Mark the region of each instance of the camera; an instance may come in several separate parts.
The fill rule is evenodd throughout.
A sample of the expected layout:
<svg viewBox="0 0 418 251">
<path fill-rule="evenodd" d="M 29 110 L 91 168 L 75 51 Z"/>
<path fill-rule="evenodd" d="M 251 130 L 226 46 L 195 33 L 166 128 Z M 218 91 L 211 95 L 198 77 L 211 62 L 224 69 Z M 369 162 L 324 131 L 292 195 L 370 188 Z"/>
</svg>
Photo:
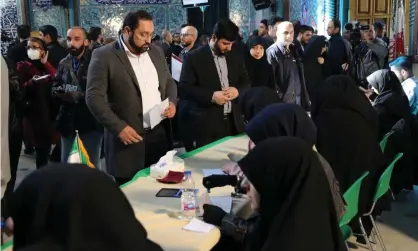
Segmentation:
<svg viewBox="0 0 418 251">
<path fill-rule="evenodd" d="M 350 23 L 345 24 L 344 29 L 350 34 L 349 39 L 353 49 L 360 45 L 362 41 L 362 38 L 361 31 L 364 31 L 369 30 L 370 26 L 368 25 L 361 25 L 360 22 L 356 22 L 354 23 L 348 22 Z"/>
</svg>

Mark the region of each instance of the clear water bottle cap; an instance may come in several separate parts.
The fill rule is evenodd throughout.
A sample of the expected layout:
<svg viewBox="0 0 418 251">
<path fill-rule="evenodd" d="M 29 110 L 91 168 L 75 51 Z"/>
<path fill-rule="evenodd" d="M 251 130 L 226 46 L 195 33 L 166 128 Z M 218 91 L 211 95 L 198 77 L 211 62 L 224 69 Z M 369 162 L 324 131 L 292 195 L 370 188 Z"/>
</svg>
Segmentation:
<svg viewBox="0 0 418 251">
<path fill-rule="evenodd" d="M 187 176 L 191 176 L 192 172 L 190 171 L 184 171 L 184 175 Z"/>
</svg>

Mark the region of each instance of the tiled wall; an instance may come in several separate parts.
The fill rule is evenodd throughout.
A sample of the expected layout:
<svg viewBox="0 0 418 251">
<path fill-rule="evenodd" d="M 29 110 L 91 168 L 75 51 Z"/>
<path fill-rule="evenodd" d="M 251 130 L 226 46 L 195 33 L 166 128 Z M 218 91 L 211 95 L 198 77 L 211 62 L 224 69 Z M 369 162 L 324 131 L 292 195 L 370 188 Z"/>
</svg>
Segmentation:
<svg viewBox="0 0 418 251">
<path fill-rule="evenodd" d="M 253 4 L 251 0 L 229 0 L 229 15 L 230 19 L 236 23 L 240 27 L 240 31 L 241 31 L 245 39 L 249 36 L 249 34 L 259 26 L 255 22 L 255 16 L 256 11 Z M 283 0 L 276 0 L 277 10 L 275 14 L 271 12 L 270 8 L 262 10 L 263 18 L 269 19 L 272 15 L 276 15 L 283 16 Z"/>
<path fill-rule="evenodd" d="M 187 22 L 187 16 L 186 9 L 182 8 L 181 0 L 173 0 L 169 1 L 165 0 L 137 0 L 137 4 L 130 4 L 136 0 L 134 0 L 127 4 L 124 3 L 120 4 L 105 4 L 99 2 L 102 0 L 80 0 L 80 17 L 81 25 L 87 29 L 92 26 L 103 27 L 103 33 L 105 37 L 115 37 L 122 25 L 124 17 L 129 11 L 133 11 L 143 9 L 149 12 L 154 17 L 155 32 L 160 35 L 163 29 L 174 30 L 179 30 L 181 25 Z M 112 1 L 115 2 L 124 2 L 124 0 L 120 1 Z M 146 4 L 138 4 L 140 2 L 145 3 Z"/>
<path fill-rule="evenodd" d="M 326 29 L 330 18 L 324 18 L 324 0 L 290 0 L 290 20 L 299 20 L 302 24 L 306 24 L 314 27 L 318 29 L 318 34 L 324 35 L 326 33 Z"/>
<path fill-rule="evenodd" d="M 41 1 L 46 5 L 50 1 L 50 5 L 45 6 L 37 5 L 34 0 L 29 0 L 31 26 L 32 30 L 36 30 L 40 27 L 44 25 L 52 25 L 57 29 L 59 36 L 65 36 L 66 32 L 69 27 L 68 22 L 68 16 L 66 10 L 61 6 L 52 6 L 52 0 L 45 0 Z"/>
<path fill-rule="evenodd" d="M 16 0 L 6 0 L 1 2 L 0 8 L 0 12 L 1 30 L 5 32 L 6 35 L 10 38 L 15 38 L 16 36 L 16 26 L 18 23 L 18 16 L 17 9 Z M 4 55 L 9 45 L 9 43 L 3 43 L 2 41 L 1 46 L 1 54 Z"/>
<path fill-rule="evenodd" d="M 293 20 L 297 20 L 301 21 L 302 24 L 306 24 L 311 26 L 318 27 L 319 23 L 323 20 L 319 20 L 321 15 L 322 9 L 322 4 L 320 4 L 324 1 L 316 0 L 293 0 L 291 1 L 290 2 L 290 19 Z"/>
</svg>

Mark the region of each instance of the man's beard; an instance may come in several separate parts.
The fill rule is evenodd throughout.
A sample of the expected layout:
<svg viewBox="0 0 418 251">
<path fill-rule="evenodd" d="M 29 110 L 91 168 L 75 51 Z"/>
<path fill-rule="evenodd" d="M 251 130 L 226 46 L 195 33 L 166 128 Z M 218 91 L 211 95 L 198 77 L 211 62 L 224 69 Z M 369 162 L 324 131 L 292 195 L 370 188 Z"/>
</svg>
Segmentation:
<svg viewBox="0 0 418 251">
<path fill-rule="evenodd" d="M 187 47 L 191 45 L 191 42 L 181 42 L 181 44 L 183 47 Z"/>
<path fill-rule="evenodd" d="M 81 55 L 84 51 L 85 50 L 85 46 L 83 44 L 80 48 L 72 47 L 72 46 L 69 48 L 69 52 L 72 56 L 77 57 Z"/>
<path fill-rule="evenodd" d="M 224 56 L 229 53 L 227 52 L 229 51 L 223 51 L 225 52 L 221 51 L 221 49 L 219 47 L 218 43 L 220 42 L 218 41 L 216 41 L 215 44 L 214 44 L 212 49 L 213 49 L 215 55 L 220 56 Z"/>
<path fill-rule="evenodd" d="M 129 35 L 128 42 L 129 44 L 134 51 L 135 54 L 141 54 L 147 51 L 148 51 L 149 47 L 149 45 L 150 44 L 146 43 L 145 44 L 141 46 L 137 46 L 134 41 L 133 35 L 131 35 L 130 37 Z"/>
</svg>

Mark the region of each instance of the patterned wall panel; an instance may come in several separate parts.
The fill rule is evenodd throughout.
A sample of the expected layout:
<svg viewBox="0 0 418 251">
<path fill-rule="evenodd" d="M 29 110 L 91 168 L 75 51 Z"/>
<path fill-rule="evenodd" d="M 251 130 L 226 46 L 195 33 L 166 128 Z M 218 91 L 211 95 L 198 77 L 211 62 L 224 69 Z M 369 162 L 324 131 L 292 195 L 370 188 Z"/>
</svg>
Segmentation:
<svg viewBox="0 0 418 251">
<path fill-rule="evenodd" d="M 29 0 L 30 12 L 31 10 L 30 17 L 32 30 L 36 30 L 40 27 L 44 25 L 53 25 L 57 29 L 59 36 L 65 36 L 66 32 L 69 27 L 68 22 L 68 15 L 66 11 L 63 7 L 59 6 L 52 6 L 52 0 L 45 0 L 42 2 L 51 2 L 51 5 L 47 6 L 46 3 L 43 5 L 36 4 L 34 0 Z"/>
<path fill-rule="evenodd" d="M 0 7 L 0 11 L 1 31 L 6 33 L 5 34 L 10 38 L 15 38 L 16 36 L 16 30 L 18 22 L 18 17 L 16 1 L 14 0 L 5 0 L 7 1 L 2 1 Z M 9 45 L 9 42 L 1 42 L 1 54 L 4 55 L 7 53 L 7 49 Z"/>
<path fill-rule="evenodd" d="M 253 5 L 251 0 L 229 0 L 229 18 L 239 27 L 244 39 L 247 39 L 249 35 L 257 27 L 255 24 L 255 9 Z"/>
<path fill-rule="evenodd" d="M 93 26 L 103 27 L 103 35 L 106 37 L 113 37 L 117 36 L 118 31 L 121 27 L 125 16 L 128 12 L 142 9 L 147 11 L 153 16 L 156 34 L 161 34 L 163 29 L 178 30 L 182 24 L 186 23 L 187 19 L 187 15 L 186 11 L 181 4 L 181 0 L 132 0 L 126 1 L 131 3 L 121 4 L 115 2 L 126 2 L 123 0 L 114 0 L 109 5 L 97 2 L 103 0 L 80 0 L 80 24 L 87 29 Z M 139 4 L 141 2 L 150 4 Z M 132 2 L 137 2 L 137 4 L 131 4 Z"/>
<path fill-rule="evenodd" d="M 324 28 L 323 0 L 291 0 L 290 3 L 290 20 L 299 20 L 302 24 L 306 24 L 318 28 L 318 32 L 321 33 L 320 29 Z"/>
<path fill-rule="evenodd" d="M 258 28 L 258 24 L 255 23 L 256 11 L 252 2 L 252 0 L 229 0 L 229 15 L 230 19 L 236 23 L 240 28 L 241 32 L 242 32 L 245 39 L 250 35 L 252 31 Z M 283 0 L 276 0 L 276 13 L 272 13 L 271 8 L 263 9 L 262 12 L 263 19 L 267 19 L 269 20 L 271 16 L 275 15 L 279 16 L 283 16 Z"/>
</svg>

